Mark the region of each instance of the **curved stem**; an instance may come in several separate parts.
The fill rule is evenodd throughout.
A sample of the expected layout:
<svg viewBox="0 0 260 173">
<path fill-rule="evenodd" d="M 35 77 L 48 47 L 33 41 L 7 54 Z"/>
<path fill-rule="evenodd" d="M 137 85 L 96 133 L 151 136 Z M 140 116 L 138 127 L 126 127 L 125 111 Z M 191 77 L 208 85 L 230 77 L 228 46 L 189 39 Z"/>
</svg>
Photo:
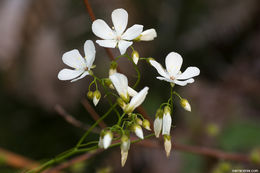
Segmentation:
<svg viewBox="0 0 260 173">
<path fill-rule="evenodd" d="M 76 147 L 77 149 L 89 134 L 99 123 L 100 122 L 109 115 L 112 111 L 117 105 L 117 103 L 116 103 L 111 107 L 110 108 L 100 119 L 99 119 L 89 128 L 81 138 L 77 144 Z"/>
<path fill-rule="evenodd" d="M 125 56 L 126 56 L 131 63 L 132 63 L 135 70 L 137 74 L 137 78 L 136 82 L 133 87 L 135 89 L 138 85 L 140 81 L 141 77 L 140 71 L 139 70 L 136 64 L 135 64 L 130 56 L 126 54 Z"/>
</svg>

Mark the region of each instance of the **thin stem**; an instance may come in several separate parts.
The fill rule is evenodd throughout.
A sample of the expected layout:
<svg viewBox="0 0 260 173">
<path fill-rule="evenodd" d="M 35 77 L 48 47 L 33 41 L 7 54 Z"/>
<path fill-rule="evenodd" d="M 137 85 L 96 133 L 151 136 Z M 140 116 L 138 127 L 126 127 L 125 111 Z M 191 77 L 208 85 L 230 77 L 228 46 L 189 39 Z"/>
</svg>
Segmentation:
<svg viewBox="0 0 260 173">
<path fill-rule="evenodd" d="M 173 86 L 171 86 L 171 98 L 170 96 L 171 104 L 170 102 L 171 108 L 171 112 L 173 109 Z"/>
<path fill-rule="evenodd" d="M 126 54 L 125 56 L 129 59 L 128 60 L 132 63 L 135 70 L 137 74 L 137 78 L 136 82 L 133 87 L 135 89 L 138 85 L 140 81 L 141 77 L 140 71 L 139 70 L 137 66 L 129 55 Z"/>
<path fill-rule="evenodd" d="M 179 97 L 179 99 L 182 99 L 182 97 L 175 91 L 172 93 Z"/>
<path fill-rule="evenodd" d="M 89 134 L 99 123 L 100 122 L 109 115 L 112 110 L 117 106 L 117 103 L 116 103 L 111 107 L 110 108 L 100 119 L 99 119 L 89 128 L 81 138 L 77 144 L 76 147 L 77 149 Z"/>
<path fill-rule="evenodd" d="M 120 125 L 123 118 L 126 114 L 124 112 L 119 119 L 117 123 L 117 125 L 121 126 Z"/>
</svg>

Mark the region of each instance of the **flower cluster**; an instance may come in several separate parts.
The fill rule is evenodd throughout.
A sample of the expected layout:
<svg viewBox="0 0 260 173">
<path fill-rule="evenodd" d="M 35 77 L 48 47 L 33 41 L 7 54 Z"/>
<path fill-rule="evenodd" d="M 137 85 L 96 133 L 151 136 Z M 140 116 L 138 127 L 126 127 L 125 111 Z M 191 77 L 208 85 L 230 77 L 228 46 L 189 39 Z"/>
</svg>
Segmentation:
<svg viewBox="0 0 260 173">
<path fill-rule="evenodd" d="M 136 41 L 151 41 L 158 36 L 154 28 L 143 31 L 143 25 L 135 24 L 127 29 L 128 19 L 128 14 L 126 10 L 122 9 L 116 9 L 111 14 L 113 26 L 109 27 L 105 21 L 101 19 L 95 20 L 92 25 L 92 30 L 95 35 L 102 39 L 95 42 L 100 46 L 110 48 L 118 48 L 120 53 L 111 64 L 108 78 L 99 78 L 94 74 L 92 70 L 95 66 L 93 64 L 96 54 L 94 43 L 90 40 L 87 40 L 84 45 L 84 52 L 86 56 L 82 57 L 78 50 L 74 49 L 63 54 L 62 61 L 73 69 L 62 69 L 57 76 L 61 80 L 69 80 L 73 82 L 83 78 L 88 75 L 92 77 L 93 81 L 89 85 L 89 90 L 86 96 L 92 100 L 96 107 L 102 96 L 98 88 L 101 85 L 106 93 L 106 96 L 110 94 L 116 97 L 116 102 L 113 106 L 110 99 L 111 108 L 119 118 L 115 125 L 103 129 L 99 138 L 98 146 L 105 149 L 109 148 L 115 139 L 121 138 L 121 163 L 123 167 L 127 159 L 131 141 L 131 133 L 134 133 L 139 139 L 144 139 L 144 135 L 142 127 L 147 130 L 151 130 L 150 122 L 139 113 L 135 113 L 136 108 L 140 106 L 145 100 L 148 93 L 149 87 L 146 86 L 138 92 L 135 89 L 136 85 L 129 87 L 127 76 L 121 73 L 117 72 L 117 59 L 121 57 L 125 57 L 129 59 L 138 72 L 137 64 L 139 60 L 146 60 L 150 65 L 156 69 L 160 76 L 155 78 L 166 81 L 170 83 L 171 91 L 171 96 L 168 102 L 162 103 L 156 114 L 153 126 L 154 134 L 158 139 L 161 133 L 164 139 L 164 145 L 167 157 L 170 155 L 171 147 L 171 136 L 173 99 L 174 93 L 180 100 L 180 104 L 186 111 L 191 111 L 191 107 L 187 99 L 182 98 L 173 88 L 175 84 L 183 86 L 194 82 L 194 77 L 199 75 L 200 71 L 197 67 L 189 67 L 183 72 L 180 71 L 183 61 L 182 57 L 177 53 L 173 52 L 169 53 L 165 59 L 166 70 L 153 58 L 139 58 L 139 54 L 132 45 Z M 130 57 L 126 52 L 129 47 L 133 49 Z M 84 136 L 77 146 L 80 146 L 86 136 Z M 94 83 L 95 91 L 91 91 L 91 88 Z M 140 76 L 138 76 L 137 85 L 140 80 Z M 118 111 L 116 108 L 117 104 L 120 108 Z M 103 118 L 111 112 L 107 112 Z"/>
</svg>

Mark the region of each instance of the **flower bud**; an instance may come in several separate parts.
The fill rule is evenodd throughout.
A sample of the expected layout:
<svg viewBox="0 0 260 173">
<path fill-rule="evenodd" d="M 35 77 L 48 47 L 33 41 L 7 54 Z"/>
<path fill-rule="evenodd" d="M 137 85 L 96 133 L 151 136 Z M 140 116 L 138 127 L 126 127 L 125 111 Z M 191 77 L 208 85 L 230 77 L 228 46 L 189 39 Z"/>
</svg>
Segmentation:
<svg viewBox="0 0 260 173">
<path fill-rule="evenodd" d="M 128 151 L 130 147 L 130 140 L 128 136 L 124 135 L 121 137 L 121 148 L 120 146 L 121 150 L 121 163 L 122 167 L 124 166 L 127 159 L 128 153 Z"/>
<path fill-rule="evenodd" d="M 145 129 L 150 130 L 151 130 L 150 126 L 150 122 L 146 119 L 144 119 L 142 125 Z"/>
<path fill-rule="evenodd" d="M 164 147 L 166 152 L 166 156 L 169 157 L 170 156 L 171 148 L 171 136 L 169 135 L 164 135 Z"/>
<path fill-rule="evenodd" d="M 110 145 L 112 141 L 113 137 L 113 135 L 111 131 L 106 131 L 105 133 L 104 131 L 103 144 L 104 149 L 107 149 Z"/>
<path fill-rule="evenodd" d="M 122 98 L 120 96 L 117 100 L 118 105 L 123 109 L 125 109 L 126 105 Z"/>
<path fill-rule="evenodd" d="M 164 111 L 163 118 L 162 127 L 163 125 L 162 130 L 162 135 L 170 135 L 170 131 L 172 122 L 172 119 L 170 114 L 171 110 L 169 106 L 165 106 Z"/>
<path fill-rule="evenodd" d="M 158 138 L 161 132 L 162 128 L 163 113 L 163 110 L 162 109 L 158 109 L 155 116 L 154 124 L 154 128 L 155 136 Z"/>
<path fill-rule="evenodd" d="M 93 92 L 92 91 L 88 91 L 87 93 L 87 97 L 92 100 L 93 98 Z"/>
<path fill-rule="evenodd" d="M 135 120 L 137 124 L 142 125 L 143 123 L 143 121 L 139 118 L 137 117 Z"/>
<path fill-rule="evenodd" d="M 180 102 L 181 106 L 187 111 L 191 112 L 191 107 L 187 99 L 181 99 Z"/>
<path fill-rule="evenodd" d="M 109 77 L 110 76 L 117 72 L 117 62 L 113 61 L 112 61 L 110 65 L 109 73 Z"/>
<path fill-rule="evenodd" d="M 144 139 L 143 134 L 143 132 L 141 126 L 137 124 L 135 124 L 132 126 L 132 130 L 135 132 L 136 136 L 142 139 Z"/>
<path fill-rule="evenodd" d="M 113 89 L 115 89 L 110 79 L 109 78 L 105 78 L 104 81 L 105 85 L 110 88 Z"/>
<path fill-rule="evenodd" d="M 96 106 L 98 103 L 101 97 L 101 94 L 99 90 L 96 90 L 93 94 L 93 104 Z"/>
<path fill-rule="evenodd" d="M 157 33 L 156 33 L 155 29 L 151 28 L 153 29 L 149 29 L 142 32 L 138 37 L 133 40 L 138 41 L 149 41 L 153 40 L 155 40 L 153 39 L 157 37 Z"/>
<path fill-rule="evenodd" d="M 135 64 L 137 64 L 139 59 L 139 53 L 138 52 L 134 50 L 132 53 L 132 59 Z"/>
</svg>

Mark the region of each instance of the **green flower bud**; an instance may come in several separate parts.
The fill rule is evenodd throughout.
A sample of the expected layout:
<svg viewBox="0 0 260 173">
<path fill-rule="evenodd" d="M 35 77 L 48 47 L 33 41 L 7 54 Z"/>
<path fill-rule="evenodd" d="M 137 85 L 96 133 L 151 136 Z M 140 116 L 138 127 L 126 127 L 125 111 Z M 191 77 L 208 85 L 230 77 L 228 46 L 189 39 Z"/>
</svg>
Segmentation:
<svg viewBox="0 0 260 173">
<path fill-rule="evenodd" d="M 143 122 L 143 124 L 142 124 L 145 129 L 150 130 L 151 130 L 150 126 L 150 122 L 146 119 L 144 119 Z"/>
<path fill-rule="evenodd" d="M 181 106 L 187 111 L 191 112 L 191 107 L 187 99 L 181 99 L 180 102 Z"/>
<path fill-rule="evenodd" d="M 93 97 L 93 92 L 92 91 L 88 91 L 87 93 L 87 97 L 92 100 L 94 96 Z"/>
</svg>

